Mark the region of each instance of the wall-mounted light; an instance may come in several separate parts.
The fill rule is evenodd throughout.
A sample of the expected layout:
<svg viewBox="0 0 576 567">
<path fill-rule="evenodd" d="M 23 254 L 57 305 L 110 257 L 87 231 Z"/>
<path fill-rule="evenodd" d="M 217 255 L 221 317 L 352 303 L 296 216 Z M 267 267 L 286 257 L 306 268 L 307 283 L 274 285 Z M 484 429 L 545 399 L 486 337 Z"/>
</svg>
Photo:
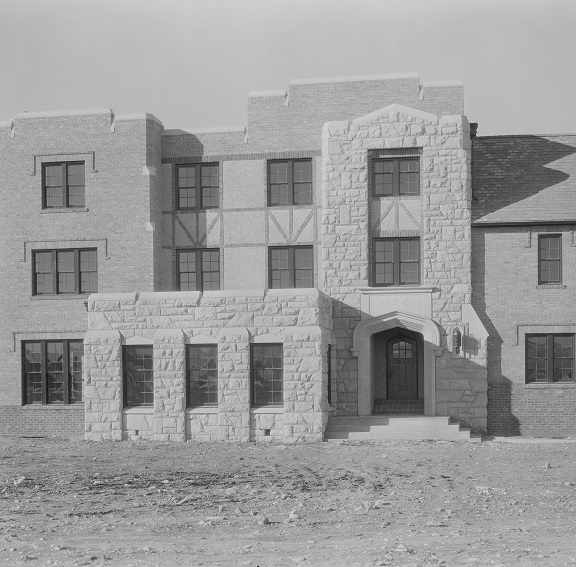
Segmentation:
<svg viewBox="0 0 576 567">
<path fill-rule="evenodd" d="M 453 332 L 452 333 L 452 344 L 456 354 L 460 354 L 461 347 L 462 341 L 462 336 L 460 331 L 459 328 L 454 328 Z"/>
</svg>

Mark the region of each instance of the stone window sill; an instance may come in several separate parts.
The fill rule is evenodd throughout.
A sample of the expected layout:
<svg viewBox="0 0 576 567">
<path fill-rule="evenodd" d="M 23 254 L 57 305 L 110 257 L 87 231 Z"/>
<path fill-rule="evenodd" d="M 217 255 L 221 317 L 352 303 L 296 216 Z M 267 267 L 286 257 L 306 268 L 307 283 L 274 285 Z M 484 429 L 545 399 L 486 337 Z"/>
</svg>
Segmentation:
<svg viewBox="0 0 576 567">
<path fill-rule="evenodd" d="M 379 201 L 386 200 L 390 201 L 413 200 L 420 200 L 423 195 L 419 194 L 417 195 L 387 195 L 377 196 L 371 195 L 370 198 L 373 201 Z"/>
<path fill-rule="evenodd" d="M 123 408 L 122 413 L 125 414 L 134 414 L 139 415 L 146 414 L 144 415 L 154 414 L 154 406 L 135 406 L 133 407 L 127 407 Z"/>
<path fill-rule="evenodd" d="M 87 212 L 90 210 L 87 208 L 50 208 L 48 209 L 43 209 L 41 210 L 41 214 L 66 213 L 80 213 Z"/>
<path fill-rule="evenodd" d="M 45 411 L 49 410 L 70 411 L 84 411 L 84 403 L 79 403 L 77 404 L 25 404 L 20 407 L 21 410 L 30 411 Z"/>
<path fill-rule="evenodd" d="M 569 383 L 535 383 L 525 384 L 524 387 L 526 389 L 562 389 L 567 388 L 572 389 L 576 388 L 576 383 L 573 382 Z"/>
<path fill-rule="evenodd" d="M 198 407 L 188 408 L 187 407 L 185 411 L 186 415 L 205 414 L 218 414 L 220 409 L 216 406 L 200 406 Z"/>
<path fill-rule="evenodd" d="M 52 300 L 75 300 L 82 299 L 86 300 L 90 294 L 55 294 L 51 295 L 48 294 L 44 295 L 36 295 L 30 296 L 30 299 L 34 301 L 41 300 L 39 301 Z"/>
<path fill-rule="evenodd" d="M 536 289 L 566 289 L 567 286 L 562 284 L 541 284 L 543 285 L 538 285 L 537 284 Z"/>
<path fill-rule="evenodd" d="M 283 414 L 284 410 L 283 406 L 267 406 L 265 407 L 256 407 L 250 408 L 250 414 Z"/>
</svg>

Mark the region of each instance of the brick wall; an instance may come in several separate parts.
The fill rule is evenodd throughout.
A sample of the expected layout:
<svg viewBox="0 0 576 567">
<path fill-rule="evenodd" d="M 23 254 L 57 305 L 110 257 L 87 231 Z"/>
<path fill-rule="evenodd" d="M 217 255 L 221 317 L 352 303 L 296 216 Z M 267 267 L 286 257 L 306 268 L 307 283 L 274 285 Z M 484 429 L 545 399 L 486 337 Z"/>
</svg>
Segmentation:
<svg viewBox="0 0 576 567">
<path fill-rule="evenodd" d="M 0 434 L 21 437 L 55 437 L 84 438 L 84 406 L 77 406 L 60 407 L 56 408 L 25 406 L 21 407 L 13 406 L 1 406 L 0 411 Z"/>
<path fill-rule="evenodd" d="M 87 327 L 87 317 L 84 305 L 88 295 L 32 295 L 33 250 L 74 248 L 97 248 L 99 291 L 153 290 L 155 285 L 154 262 L 154 233 L 150 224 L 156 220 L 158 208 L 151 205 L 151 168 L 160 166 L 160 123 L 150 115 L 115 116 L 109 109 L 73 113 L 22 113 L 15 118 L 13 126 L 0 128 L 0 171 L 2 202 L 0 213 L 0 238 L 3 269 L 0 273 L 0 311 L 3 323 L 0 330 L 0 382 L 2 386 L 0 405 L 13 407 L 21 405 L 21 340 L 81 338 Z M 85 209 L 42 209 L 42 163 L 82 160 L 85 164 Z M 38 415 L 55 415 L 64 423 L 66 413 L 47 413 L 41 408 Z M 25 413 L 33 424 L 35 407 Z"/>
<path fill-rule="evenodd" d="M 477 227 L 473 229 L 472 254 L 473 303 L 489 334 L 488 349 L 488 432 L 494 435 L 505 435 L 560 436 L 576 434 L 576 385 L 542 384 L 525 384 L 525 335 L 536 333 L 576 333 L 576 310 L 573 299 L 576 276 L 576 247 L 572 245 L 571 227 L 558 225 L 547 227 Z M 563 284 L 555 286 L 538 286 L 538 234 L 562 234 L 563 268 Z"/>
</svg>

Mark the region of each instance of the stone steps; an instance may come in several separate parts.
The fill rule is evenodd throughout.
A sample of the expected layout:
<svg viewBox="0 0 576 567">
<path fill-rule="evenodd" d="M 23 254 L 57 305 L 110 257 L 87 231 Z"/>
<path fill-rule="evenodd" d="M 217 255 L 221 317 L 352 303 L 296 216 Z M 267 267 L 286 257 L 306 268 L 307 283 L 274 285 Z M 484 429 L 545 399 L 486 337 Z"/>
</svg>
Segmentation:
<svg viewBox="0 0 576 567">
<path fill-rule="evenodd" d="M 386 400 L 376 399 L 374 402 L 373 413 L 377 415 L 381 414 L 390 415 L 411 415 L 424 414 L 424 400 Z"/>
<path fill-rule="evenodd" d="M 418 415 L 405 415 L 403 416 L 344 416 L 329 418 L 325 435 L 325 441 L 337 442 L 347 440 L 437 440 L 460 441 L 481 441 L 480 437 L 471 437 L 469 430 L 460 428 L 459 423 L 450 423 L 450 417 L 437 417 Z"/>
</svg>

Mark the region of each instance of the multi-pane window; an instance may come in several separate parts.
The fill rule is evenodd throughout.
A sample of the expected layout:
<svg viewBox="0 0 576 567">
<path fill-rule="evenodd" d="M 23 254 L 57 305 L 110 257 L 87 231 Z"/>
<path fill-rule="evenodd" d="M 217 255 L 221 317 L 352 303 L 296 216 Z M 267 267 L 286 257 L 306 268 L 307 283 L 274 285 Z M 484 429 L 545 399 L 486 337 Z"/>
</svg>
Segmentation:
<svg viewBox="0 0 576 567">
<path fill-rule="evenodd" d="M 377 197 L 388 196 L 403 196 L 418 195 L 420 191 L 420 185 L 419 176 L 420 167 L 419 158 L 389 158 L 385 159 L 374 159 L 372 162 L 373 174 L 373 196 Z"/>
<path fill-rule="evenodd" d="M 93 293 L 98 292 L 97 249 L 76 249 L 74 250 L 52 250 L 34 251 L 33 256 L 33 295 L 76 294 Z"/>
<path fill-rule="evenodd" d="M 218 249 L 192 249 L 190 250 L 179 250 L 177 258 L 178 270 L 178 283 L 180 291 L 199 291 L 216 290 L 220 289 L 220 254 Z"/>
<path fill-rule="evenodd" d="M 539 238 L 539 284 L 548 284 L 561 283 L 562 279 L 561 260 L 561 235 L 541 235 Z"/>
<path fill-rule="evenodd" d="M 281 344 L 251 344 L 251 351 L 252 402 L 253 406 L 281 405 L 283 401 L 283 348 Z"/>
<path fill-rule="evenodd" d="M 85 168 L 83 162 L 65 163 L 43 164 L 43 208 L 83 208 L 85 205 Z"/>
<path fill-rule="evenodd" d="M 25 404 L 70 404 L 82 402 L 82 380 L 83 342 L 78 340 L 61 340 L 57 341 L 32 341 L 23 343 L 23 396 Z"/>
<path fill-rule="evenodd" d="M 124 345 L 123 350 L 124 376 L 124 406 L 128 407 L 135 406 L 152 406 L 154 399 L 153 358 L 153 345 Z"/>
<path fill-rule="evenodd" d="M 574 335 L 568 334 L 535 334 L 526 336 L 526 383 L 541 382 L 574 382 Z"/>
<path fill-rule="evenodd" d="M 312 288 L 314 285 L 314 258 L 312 246 L 295 246 L 291 247 L 273 247 L 269 248 L 269 287 L 272 289 L 291 288 Z"/>
<path fill-rule="evenodd" d="M 373 240 L 373 285 L 378 286 L 386 286 L 418 284 L 420 280 L 420 265 L 419 238 L 382 238 Z"/>
<path fill-rule="evenodd" d="M 268 206 L 294 205 L 300 205 L 311 204 L 313 200 L 312 195 L 312 159 L 297 159 L 293 160 L 273 160 L 268 162 Z"/>
<path fill-rule="evenodd" d="M 188 209 L 200 209 L 217 208 L 219 205 L 219 168 L 218 164 L 197 164 L 197 165 L 177 166 L 177 201 L 179 210 Z"/>
<path fill-rule="evenodd" d="M 188 406 L 216 406 L 218 403 L 218 358 L 217 345 L 187 345 L 186 349 Z"/>
</svg>

